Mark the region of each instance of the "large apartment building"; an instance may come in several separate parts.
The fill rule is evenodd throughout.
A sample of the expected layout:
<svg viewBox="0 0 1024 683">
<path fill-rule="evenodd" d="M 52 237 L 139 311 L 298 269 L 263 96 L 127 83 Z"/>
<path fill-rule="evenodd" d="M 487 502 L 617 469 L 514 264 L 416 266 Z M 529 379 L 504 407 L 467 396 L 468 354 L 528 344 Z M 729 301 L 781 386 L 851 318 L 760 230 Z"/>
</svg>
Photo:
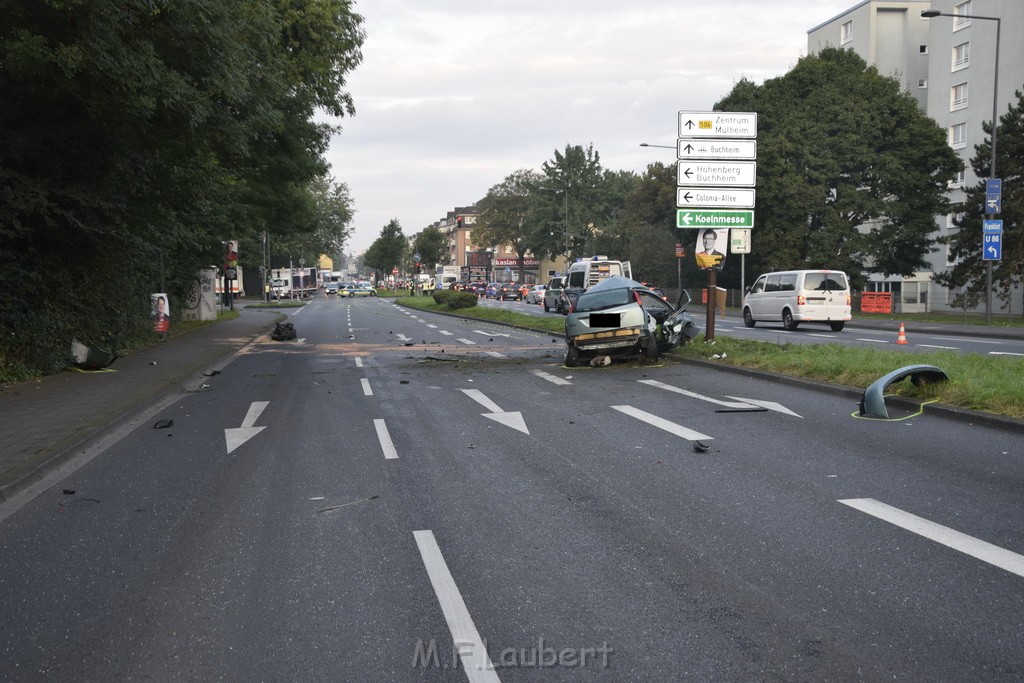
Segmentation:
<svg viewBox="0 0 1024 683">
<path fill-rule="evenodd" d="M 966 171 L 950 187 L 950 201 L 962 204 L 965 188 L 980 182 L 969 166 L 975 145 L 986 139 L 981 122 L 992 120 L 996 57 L 996 21 L 974 17 L 999 17 L 1001 29 L 998 60 L 997 113 L 1003 115 L 1024 83 L 1024 0 L 866 0 L 808 31 L 808 52 L 813 55 L 829 45 L 853 50 L 882 73 L 894 76 L 916 97 L 923 110 L 948 132 L 949 145 L 964 159 Z M 892 291 L 901 311 L 952 311 L 957 292 L 936 285 L 931 277 L 952 265 L 944 248 L 931 255 L 931 268 L 908 278 L 871 278 L 875 291 Z M 993 296 L 992 314 L 1024 314 L 1024 293 L 1017 289 L 1008 304 Z M 938 218 L 936 228 L 940 235 L 952 231 L 953 215 Z M 921 17 L 922 9 L 956 16 Z M 969 312 L 983 312 L 983 303 Z"/>
</svg>

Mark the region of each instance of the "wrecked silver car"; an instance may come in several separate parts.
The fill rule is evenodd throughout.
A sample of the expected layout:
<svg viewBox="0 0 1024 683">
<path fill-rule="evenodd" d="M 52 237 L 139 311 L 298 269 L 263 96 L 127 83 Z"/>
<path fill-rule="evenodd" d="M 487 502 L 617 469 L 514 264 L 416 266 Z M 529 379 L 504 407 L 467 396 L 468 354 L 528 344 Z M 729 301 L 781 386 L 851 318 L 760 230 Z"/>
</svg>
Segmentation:
<svg viewBox="0 0 1024 683">
<path fill-rule="evenodd" d="M 565 365 L 571 367 L 599 356 L 658 358 L 660 352 L 689 341 L 700 332 L 692 316 L 686 310 L 690 302 L 689 294 L 683 289 L 677 306 L 662 299 L 658 294 L 635 280 L 616 275 L 608 278 L 590 288 L 576 300 L 565 321 L 566 348 Z"/>
</svg>

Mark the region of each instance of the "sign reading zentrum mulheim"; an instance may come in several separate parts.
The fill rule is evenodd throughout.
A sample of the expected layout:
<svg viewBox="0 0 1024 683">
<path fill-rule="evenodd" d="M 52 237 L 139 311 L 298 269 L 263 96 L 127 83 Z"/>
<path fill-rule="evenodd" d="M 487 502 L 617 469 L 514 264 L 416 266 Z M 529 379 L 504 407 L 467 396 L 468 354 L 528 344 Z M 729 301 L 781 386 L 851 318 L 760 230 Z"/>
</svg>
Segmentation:
<svg viewBox="0 0 1024 683">
<path fill-rule="evenodd" d="M 753 223 L 755 197 L 757 113 L 690 111 L 679 111 L 677 153 L 678 160 L 677 228 L 751 228 Z"/>
</svg>

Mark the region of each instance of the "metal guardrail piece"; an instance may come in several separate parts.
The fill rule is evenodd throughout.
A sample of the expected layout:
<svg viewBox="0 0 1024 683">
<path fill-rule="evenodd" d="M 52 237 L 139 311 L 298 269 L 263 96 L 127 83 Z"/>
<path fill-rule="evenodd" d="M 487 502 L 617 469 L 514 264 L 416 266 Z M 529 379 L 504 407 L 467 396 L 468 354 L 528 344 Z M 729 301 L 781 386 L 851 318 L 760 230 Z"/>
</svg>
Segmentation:
<svg viewBox="0 0 1024 683">
<path fill-rule="evenodd" d="M 888 415 L 884 399 L 884 389 L 891 384 L 899 382 L 909 376 L 915 387 L 924 384 L 948 381 L 948 377 L 944 371 L 932 365 L 918 364 L 903 367 L 888 373 L 871 384 L 865 391 L 860 402 L 860 416 L 887 419 Z"/>
</svg>

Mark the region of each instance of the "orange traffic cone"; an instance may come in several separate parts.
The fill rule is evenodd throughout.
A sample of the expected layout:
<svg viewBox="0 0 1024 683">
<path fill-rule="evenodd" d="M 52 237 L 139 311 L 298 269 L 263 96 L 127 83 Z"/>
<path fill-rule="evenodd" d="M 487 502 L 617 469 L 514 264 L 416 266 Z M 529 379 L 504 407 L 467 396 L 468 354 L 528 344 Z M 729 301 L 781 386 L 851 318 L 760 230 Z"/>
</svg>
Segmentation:
<svg viewBox="0 0 1024 683">
<path fill-rule="evenodd" d="M 905 345 L 908 343 L 906 337 L 904 326 L 905 325 L 901 322 L 896 343 L 896 344 L 900 344 Z"/>
</svg>

